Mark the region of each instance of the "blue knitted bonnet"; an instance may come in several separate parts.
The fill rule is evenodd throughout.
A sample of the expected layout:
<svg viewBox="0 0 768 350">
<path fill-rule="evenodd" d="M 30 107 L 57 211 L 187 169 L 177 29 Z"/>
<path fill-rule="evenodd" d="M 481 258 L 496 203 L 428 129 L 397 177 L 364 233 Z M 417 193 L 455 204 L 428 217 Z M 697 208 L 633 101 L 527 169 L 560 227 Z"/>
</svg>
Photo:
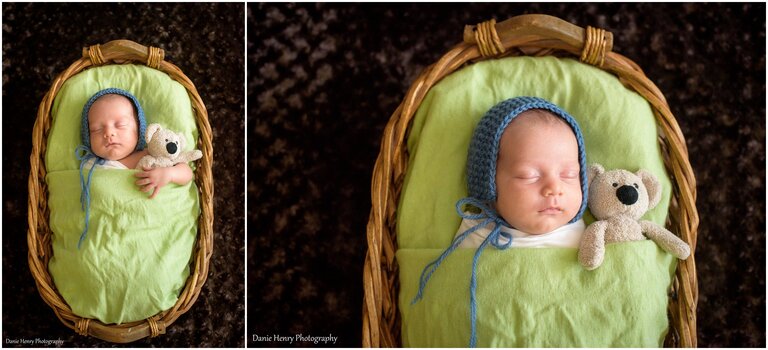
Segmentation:
<svg viewBox="0 0 768 350">
<path fill-rule="evenodd" d="M 92 152 L 90 141 L 90 132 L 88 115 L 91 107 L 100 97 L 110 94 L 115 94 L 123 96 L 129 99 L 135 108 L 137 118 L 138 136 L 136 151 L 143 150 L 146 146 L 145 134 L 146 132 L 146 122 L 143 109 L 137 99 L 130 93 L 124 90 L 116 88 L 108 88 L 99 91 L 90 98 L 84 106 L 81 121 L 81 140 L 82 144 L 75 149 L 75 155 L 80 162 L 80 174 L 81 196 L 80 200 L 82 209 L 85 211 L 85 222 L 84 229 L 80 236 L 78 243 L 78 249 L 79 249 L 87 234 L 89 227 L 90 205 L 90 184 L 96 165 L 101 165 L 105 163 L 105 159 L 100 158 Z M 94 160 L 86 179 L 83 172 L 84 167 L 90 160 Z"/>
<path fill-rule="evenodd" d="M 137 151 L 142 150 L 146 147 L 145 133 L 147 126 L 143 110 L 137 98 L 127 91 L 116 88 L 108 88 L 99 91 L 90 98 L 84 106 L 82 114 L 81 135 L 81 143 L 90 150 L 91 147 L 89 138 L 90 136 L 88 115 L 91 107 L 100 97 L 110 94 L 115 94 L 123 96 L 129 99 L 133 105 L 134 105 L 137 117 L 138 133 L 138 140 L 136 148 Z"/>
<path fill-rule="evenodd" d="M 501 136 L 511 121 L 520 114 L 530 109 L 541 109 L 546 110 L 563 119 L 571 128 L 575 135 L 578 146 L 582 195 L 582 201 L 579 211 L 569 223 L 577 221 L 582 217 L 587 205 L 587 188 L 586 159 L 583 136 L 577 122 L 566 112 L 557 106 L 543 99 L 536 97 L 515 97 L 501 102 L 492 107 L 482 118 L 476 127 L 469 146 L 467 168 L 467 173 L 469 197 L 491 206 L 496 201 L 497 197 L 495 178 Z"/>
</svg>

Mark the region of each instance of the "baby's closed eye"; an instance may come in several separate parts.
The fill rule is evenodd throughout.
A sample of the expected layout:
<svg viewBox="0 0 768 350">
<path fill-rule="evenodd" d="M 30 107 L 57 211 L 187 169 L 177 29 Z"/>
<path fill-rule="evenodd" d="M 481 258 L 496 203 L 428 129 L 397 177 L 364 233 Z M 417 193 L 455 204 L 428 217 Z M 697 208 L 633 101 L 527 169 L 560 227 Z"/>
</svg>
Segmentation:
<svg viewBox="0 0 768 350">
<path fill-rule="evenodd" d="M 528 180 L 533 179 L 540 177 L 540 173 L 533 171 L 521 171 L 523 172 L 518 172 L 514 174 L 514 177 L 518 179 Z"/>
<path fill-rule="evenodd" d="M 579 172 L 575 170 L 569 170 L 562 172 L 560 175 L 561 178 L 566 179 L 577 179 L 579 176 Z"/>
</svg>

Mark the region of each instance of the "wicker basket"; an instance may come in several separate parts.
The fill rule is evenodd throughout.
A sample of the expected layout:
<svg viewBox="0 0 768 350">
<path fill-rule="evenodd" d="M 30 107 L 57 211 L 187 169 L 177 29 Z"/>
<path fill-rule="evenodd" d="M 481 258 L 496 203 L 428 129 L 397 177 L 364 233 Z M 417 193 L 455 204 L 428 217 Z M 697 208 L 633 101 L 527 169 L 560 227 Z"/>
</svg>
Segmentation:
<svg viewBox="0 0 768 350">
<path fill-rule="evenodd" d="M 432 86 L 449 74 L 466 65 L 482 60 L 521 55 L 536 56 L 552 55 L 560 57 L 575 57 L 615 75 L 623 85 L 644 97 L 651 105 L 659 130 L 658 136 L 666 168 L 672 179 L 673 186 L 667 227 L 691 246 L 691 256 L 684 261 L 680 261 L 671 287 L 668 311 L 671 326 L 664 343 L 667 347 L 697 347 L 696 314 L 698 290 L 694 255 L 699 220 L 695 205 L 696 197 L 695 178 L 689 161 L 685 140 L 662 94 L 635 63 L 620 54 L 611 51 L 613 40 L 612 33 L 591 27 L 584 29 L 552 16 L 542 15 L 521 15 L 496 24 L 495 19 L 464 29 L 464 40 L 442 56 L 438 62 L 426 68 L 411 86 L 403 101 L 393 114 L 385 129 L 379 155 L 375 164 L 372 181 L 372 207 L 367 228 L 368 249 L 364 270 L 363 347 L 401 347 L 399 312 L 397 308 L 398 270 L 395 254 L 397 247 L 396 211 L 409 157 L 406 144 L 408 128 L 421 102 Z"/>
<path fill-rule="evenodd" d="M 211 170 L 212 164 L 212 135 L 206 108 L 194 85 L 178 67 L 164 60 L 164 50 L 157 48 L 144 46 L 128 40 L 115 40 L 102 45 L 96 45 L 83 49 L 83 57 L 72 64 L 55 79 L 50 89 L 41 102 L 33 130 L 33 145 L 30 160 L 31 167 L 28 184 L 28 259 L 31 271 L 41 296 L 65 325 L 82 335 L 88 335 L 111 342 L 126 343 L 148 337 L 154 337 L 165 333 L 165 329 L 194 304 L 208 275 L 208 267 L 213 248 L 213 183 Z M 48 271 L 48 263 L 52 255 L 51 236 L 49 225 L 48 192 L 45 180 L 46 172 L 44 158 L 49 130 L 51 126 L 51 109 L 55 97 L 66 80 L 80 72 L 91 67 L 113 64 L 127 64 L 132 63 L 144 64 L 165 73 L 186 88 L 194 111 L 200 138 L 197 146 L 204 153 L 194 173 L 201 201 L 201 214 L 199 218 L 199 230 L 191 265 L 191 271 L 183 290 L 174 306 L 145 320 L 121 324 L 104 324 L 97 320 L 80 317 L 74 314 L 58 292 Z"/>
</svg>

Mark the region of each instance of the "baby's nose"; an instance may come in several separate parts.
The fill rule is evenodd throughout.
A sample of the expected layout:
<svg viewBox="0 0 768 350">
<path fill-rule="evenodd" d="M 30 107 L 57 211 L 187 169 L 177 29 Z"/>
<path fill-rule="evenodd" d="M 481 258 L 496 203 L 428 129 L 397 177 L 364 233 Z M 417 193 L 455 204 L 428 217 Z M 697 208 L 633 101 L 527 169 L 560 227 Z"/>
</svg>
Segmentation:
<svg viewBox="0 0 768 350">
<path fill-rule="evenodd" d="M 547 196 L 562 195 L 562 189 L 556 181 L 550 181 L 545 185 L 544 190 L 544 195 Z"/>
</svg>

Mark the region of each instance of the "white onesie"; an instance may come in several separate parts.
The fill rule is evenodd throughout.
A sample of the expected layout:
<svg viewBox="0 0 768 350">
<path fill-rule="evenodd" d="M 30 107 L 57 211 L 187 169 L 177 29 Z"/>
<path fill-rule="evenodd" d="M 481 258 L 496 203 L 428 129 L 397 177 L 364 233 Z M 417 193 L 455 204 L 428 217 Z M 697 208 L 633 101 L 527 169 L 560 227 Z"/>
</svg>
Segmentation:
<svg viewBox="0 0 768 350">
<path fill-rule="evenodd" d="M 119 161 L 113 160 L 105 160 L 104 164 L 98 165 L 97 164 L 97 169 L 128 169 L 126 166 Z M 84 164 L 83 168 L 86 169 L 90 169 L 93 165 L 94 161 L 95 163 L 96 158 L 91 158 Z"/>
<path fill-rule="evenodd" d="M 578 248 L 585 228 L 584 221 L 581 219 L 573 223 L 565 225 L 548 233 L 533 235 L 515 229 L 502 226 L 501 232 L 508 233 L 513 237 L 511 247 L 531 247 L 540 248 L 551 247 Z M 467 237 L 460 243 L 459 248 L 478 248 L 494 227 L 495 223 L 490 223 L 489 225 L 479 228 Z M 465 232 L 469 229 L 481 223 L 483 219 L 474 220 L 472 219 L 463 219 L 461 224 L 454 238 Z M 502 244 L 506 244 L 509 240 L 501 236 L 498 243 Z"/>
</svg>

